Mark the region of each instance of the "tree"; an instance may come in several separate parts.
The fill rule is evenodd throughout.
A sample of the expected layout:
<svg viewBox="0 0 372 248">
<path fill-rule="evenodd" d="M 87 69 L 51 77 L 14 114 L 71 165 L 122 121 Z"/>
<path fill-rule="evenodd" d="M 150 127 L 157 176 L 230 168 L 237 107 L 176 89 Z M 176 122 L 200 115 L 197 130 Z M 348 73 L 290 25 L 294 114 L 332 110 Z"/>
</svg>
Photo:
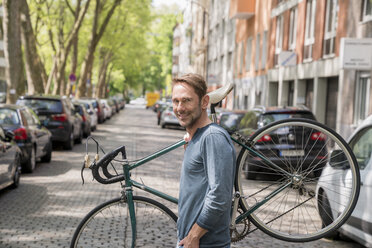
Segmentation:
<svg viewBox="0 0 372 248">
<path fill-rule="evenodd" d="M 24 80 L 21 43 L 21 39 L 20 6 L 21 2 L 12 0 L 3 0 L 3 20 L 4 42 L 4 51 L 5 59 L 8 65 L 5 70 L 7 85 L 7 103 L 15 103 L 19 95 L 22 95 L 24 92 Z"/>
<path fill-rule="evenodd" d="M 44 93 L 44 89 L 46 85 L 47 81 L 47 77 L 44 66 L 39 56 L 37 49 L 36 40 L 31 23 L 29 8 L 26 0 L 21 0 L 20 6 L 21 16 L 21 39 L 24 49 L 27 81 L 28 87 L 28 93 L 31 94 L 40 93 L 38 94 Z"/>
<path fill-rule="evenodd" d="M 81 97 L 86 95 L 86 88 L 87 80 L 91 81 L 91 77 L 94 60 L 94 53 L 99 42 L 103 35 L 108 24 L 110 19 L 114 12 L 116 7 L 120 4 L 121 0 L 115 0 L 111 7 L 106 14 L 100 27 L 99 26 L 99 21 L 103 13 L 104 15 L 105 3 L 100 2 L 102 0 L 96 0 L 96 5 L 95 9 L 93 22 L 91 36 L 87 52 L 85 58 L 81 67 L 80 78 L 78 84 L 77 98 Z M 92 85 L 91 83 L 88 85 Z"/>
</svg>

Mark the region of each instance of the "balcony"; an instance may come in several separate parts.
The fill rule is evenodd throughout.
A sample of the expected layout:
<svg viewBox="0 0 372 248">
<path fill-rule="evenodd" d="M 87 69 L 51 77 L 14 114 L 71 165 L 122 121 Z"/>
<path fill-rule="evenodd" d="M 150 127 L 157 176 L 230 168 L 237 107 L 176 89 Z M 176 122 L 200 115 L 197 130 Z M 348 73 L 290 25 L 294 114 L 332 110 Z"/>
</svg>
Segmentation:
<svg viewBox="0 0 372 248">
<path fill-rule="evenodd" d="M 233 18 L 238 19 L 249 19 L 254 16 L 255 12 L 255 6 L 256 0 L 230 0 L 230 18 L 233 19 Z"/>
</svg>

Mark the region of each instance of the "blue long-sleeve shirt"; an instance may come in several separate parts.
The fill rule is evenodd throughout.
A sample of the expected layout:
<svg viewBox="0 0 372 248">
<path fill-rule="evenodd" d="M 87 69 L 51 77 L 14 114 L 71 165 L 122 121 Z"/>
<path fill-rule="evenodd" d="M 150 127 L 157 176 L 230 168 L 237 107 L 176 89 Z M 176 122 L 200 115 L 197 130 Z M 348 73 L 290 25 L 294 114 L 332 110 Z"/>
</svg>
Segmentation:
<svg viewBox="0 0 372 248">
<path fill-rule="evenodd" d="M 209 231 L 201 238 L 200 243 L 201 248 L 211 247 L 216 248 L 221 247 L 229 247 L 230 241 L 230 233 L 229 229 L 233 186 L 235 171 L 235 161 L 236 157 L 235 150 L 229 135 L 224 129 L 215 124 L 211 124 L 197 130 L 192 139 L 188 144 L 184 155 L 184 159 L 181 172 L 179 202 L 179 218 L 177 224 L 179 241 L 187 236 L 194 223 Z"/>
</svg>

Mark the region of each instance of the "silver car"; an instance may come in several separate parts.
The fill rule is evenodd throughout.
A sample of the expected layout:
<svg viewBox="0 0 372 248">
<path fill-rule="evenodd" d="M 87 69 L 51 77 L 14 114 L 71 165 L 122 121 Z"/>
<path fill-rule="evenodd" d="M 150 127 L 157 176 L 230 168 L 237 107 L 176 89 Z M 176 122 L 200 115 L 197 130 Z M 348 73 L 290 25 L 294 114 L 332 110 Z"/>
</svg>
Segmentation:
<svg viewBox="0 0 372 248">
<path fill-rule="evenodd" d="M 161 115 L 160 122 L 161 127 L 164 128 L 167 126 L 173 126 L 180 127 L 179 121 L 178 120 L 176 116 L 173 111 L 173 107 L 172 106 L 168 106 L 162 113 Z"/>
</svg>

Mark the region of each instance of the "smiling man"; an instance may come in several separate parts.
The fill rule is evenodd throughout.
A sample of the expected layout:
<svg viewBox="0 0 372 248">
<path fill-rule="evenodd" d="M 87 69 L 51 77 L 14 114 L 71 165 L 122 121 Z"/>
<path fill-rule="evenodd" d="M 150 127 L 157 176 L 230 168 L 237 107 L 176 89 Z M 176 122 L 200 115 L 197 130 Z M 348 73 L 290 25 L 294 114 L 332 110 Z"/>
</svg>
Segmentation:
<svg viewBox="0 0 372 248">
<path fill-rule="evenodd" d="M 229 229 L 233 184 L 235 172 L 235 151 L 228 133 L 218 125 L 211 122 L 206 111 L 209 103 L 206 83 L 200 75 L 194 74 L 187 74 L 181 77 L 173 79 L 173 90 L 172 95 L 173 109 L 181 125 L 186 128 L 188 135 L 188 144 L 185 151 L 181 174 L 179 200 L 179 218 L 177 224 L 179 242 L 177 247 L 191 248 L 198 247 L 205 248 L 209 247 L 218 248 L 230 247 L 230 233 Z"/>
</svg>

